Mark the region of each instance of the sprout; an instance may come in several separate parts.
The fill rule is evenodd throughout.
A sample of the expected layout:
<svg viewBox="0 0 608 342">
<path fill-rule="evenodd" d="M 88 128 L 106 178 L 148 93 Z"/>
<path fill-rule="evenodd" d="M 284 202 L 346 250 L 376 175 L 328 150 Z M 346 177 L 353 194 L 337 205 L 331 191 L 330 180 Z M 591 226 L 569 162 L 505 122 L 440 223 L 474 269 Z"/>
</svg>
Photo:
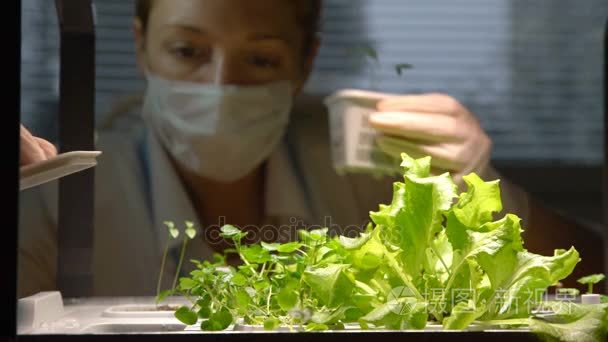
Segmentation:
<svg viewBox="0 0 608 342">
<path fill-rule="evenodd" d="M 174 223 L 169 221 L 165 221 L 164 224 L 167 228 L 169 234 L 162 258 L 157 287 L 157 294 L 156 299 L 157 305 L 165 298 L 173 293 L 176 287 L 177 279 L 178 279 L 188 240 L 194 239 L 196 235 L 196 231 L 194 227 L 194 223 L 189 221 L 185 221 L 186 228 L 178 265 L 172 288 L 161 292 L 161 285 L 168 252 L 171 239 L 177 239 L 180 234 Z"/>
<path fill-rule="evenodd" d="M 584 277 L 583 277 L 577 280 L 580 284 L 587 284 L 588 286 L 588 294 L 592 294 L 593 292 L 593 285 L 596 284 L 605 279 L 605 275 L 603 274 L 595 274 Z"/>
</svg>

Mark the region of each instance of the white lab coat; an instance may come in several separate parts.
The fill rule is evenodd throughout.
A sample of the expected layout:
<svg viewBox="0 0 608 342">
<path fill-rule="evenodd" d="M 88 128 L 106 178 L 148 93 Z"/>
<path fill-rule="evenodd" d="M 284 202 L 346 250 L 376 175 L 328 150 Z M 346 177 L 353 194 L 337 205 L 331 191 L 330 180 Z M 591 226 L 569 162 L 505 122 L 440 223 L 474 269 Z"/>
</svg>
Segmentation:
<svg viewBox="0 0 608 342">
<path fill-rule="evenodd" d="M 95 218 L 94 249 L 92 265 L 94 276 L 94 296 L 155 295 L 160 262 L 167 235 L 162 222 L 168 220 L 179 224 L 187 220 L 194 221 L 200 227 L 199 222 L 191 203 L 164 150 L 138 117 L 127 124 L 99 132 L 98 147 L 103 153 L 96 168 Z M 317 101 L 317 105 L 299 105 L 293 113 L 285 141 L 270 157 L 267 171 L 266 210 L 275 223 L 288 224 L 293 216 L 309 224 L 343 229 L 364 228 L 369 219 L 369 211 L 378 209 L 379 203 L 390 203 L 393 179 L 376 180 L 366 175 L 338 176 L 332 167 L 326 111 Z M 19 270 L 19 295 L 24 296 L 43 291 L 55 289 L 57 250 L 56 233 L 57 211 L 57 181 L 21 193 L 20 207 Z M 195 239 L 189 246 L 186 259 L 206 259 L 212 256 L 211 248 L 201 239 Z M 174 274 L 175 264 L 170 258 L 164 278 L 164 288 L 168 287 Z"/>
</svg>

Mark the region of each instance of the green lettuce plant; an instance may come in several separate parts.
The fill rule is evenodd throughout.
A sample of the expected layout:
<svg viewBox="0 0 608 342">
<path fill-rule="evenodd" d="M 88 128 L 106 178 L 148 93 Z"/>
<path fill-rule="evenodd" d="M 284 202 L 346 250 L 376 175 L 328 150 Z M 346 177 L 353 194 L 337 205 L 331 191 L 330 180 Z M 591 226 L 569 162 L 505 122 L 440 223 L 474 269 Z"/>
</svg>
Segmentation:
<svg viewBox="0 0 608 342">
<path fill-rule="evenodd" d="M 197 268 L 189 276 L 181 279 L 175 291 L 190 299 L 191 304 L 177 311 L 176 317 L 186 324 L 199 324 L 202 330 L 225 330 L 233 324 L 259 325 L 269 330 L 285 327 L 300 331 L 340 329 L 347 324 L 355 324 L 364 329 L 424 329 L 429 323 L 442 325 L 447 330 L 463 330 L 474 324 L 484 326 L 527 327 L 544 336 L 575 336 L 576 329 L 584 330 L 594 337 L 605 333 L 607 306 L 576 307 L 575 313 L 568 314 L 560 307 L 558 314 L 561 320 L 550 320 L 534 313 L 556 304 L 543 301 L 543 295 L 548 287 L 569 276 L 580 259 L 576 248 L 558 249 L 550 256 L 537 255 L 526 250 L 521 235 L 523 231 L 520 218 L 513 214 L 499 215 L 502 210 L 499 180 L 486 182 L 473 173 L 464 177 L 468 191 L 458 194 L 456 185 L 448 173 L 437 176 L 431 176 L 431 158 L 413 159 L 404 154 L 402 166 L 404 171 L 403 181 L 394 183 L 392 203 L 380 206 L 378 211 L 370 213 L 370 224 L 355 237 L 329 235 L 327 229 L 300 230 L 297 241 L 281 244 L 264 243 L 249 245 L 240 243 L 247 234 L 230 224 L 221 228 L 221 236 L 233 242 L 234 247 L 210 261 L 193 261 Z M 237 254 L 243 264 L 229 267 L 225 261 L 228 254 Z"/>
</svg>

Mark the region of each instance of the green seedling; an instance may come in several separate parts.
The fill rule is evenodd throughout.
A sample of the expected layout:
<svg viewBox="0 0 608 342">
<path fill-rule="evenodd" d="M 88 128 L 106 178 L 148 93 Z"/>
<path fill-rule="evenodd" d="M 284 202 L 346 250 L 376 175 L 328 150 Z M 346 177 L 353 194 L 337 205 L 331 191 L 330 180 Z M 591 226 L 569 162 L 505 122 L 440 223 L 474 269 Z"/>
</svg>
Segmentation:
<svg viewBox="0 0 608 342">
<path fill-rule="evenodd" d="M 174 280 L 171 289 L 161 291 L 162 278 L 163 276 L 171 239 L 176 239 L 179 237 L 180 233 L 173 222 L 165 221 L 164 224 L 168 230 L 168 237 L 162 257 L 160 271 L 157 286 L 157 291 L 156 300 L 157 304 L 163 301 L 168 295 L 174 294 L 184 257 L 188 241 L 194 239 L 196 235 L 196 231 L 192 222 L 186 220 L 186 227 L 184 232 L 184 236 L 180 253 L 180 256 Z"/>
<path fill-rule="evenodd" d="M 588 294 L 593 294 L 593 286 L 598 283 L 605 279 L 605 275 L 603 274 L 595 274 L 587 276 L 581 278 L 577 280 L 580 284 L 587 285 L 588 287 Z"/>
</svg>

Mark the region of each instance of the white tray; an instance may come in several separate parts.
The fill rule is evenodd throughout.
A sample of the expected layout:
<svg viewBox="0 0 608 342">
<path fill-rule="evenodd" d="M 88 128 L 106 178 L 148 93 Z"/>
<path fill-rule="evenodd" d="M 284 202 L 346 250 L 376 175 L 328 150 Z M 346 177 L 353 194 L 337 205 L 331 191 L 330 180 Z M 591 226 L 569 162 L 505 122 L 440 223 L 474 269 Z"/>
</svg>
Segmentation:
<svg viewBox="0 0 608 342">
<path fill-rule="evenodd" d="M 30 188 L 79 172 L 88 169 L 97 165 L 97 157 L 102 153 L 98 151 L 75 151 L 61 154 L 54 158 L 41 162 L 21 167 L 20 172 L 20 190 L 24 190 Z"/>
</svg>

